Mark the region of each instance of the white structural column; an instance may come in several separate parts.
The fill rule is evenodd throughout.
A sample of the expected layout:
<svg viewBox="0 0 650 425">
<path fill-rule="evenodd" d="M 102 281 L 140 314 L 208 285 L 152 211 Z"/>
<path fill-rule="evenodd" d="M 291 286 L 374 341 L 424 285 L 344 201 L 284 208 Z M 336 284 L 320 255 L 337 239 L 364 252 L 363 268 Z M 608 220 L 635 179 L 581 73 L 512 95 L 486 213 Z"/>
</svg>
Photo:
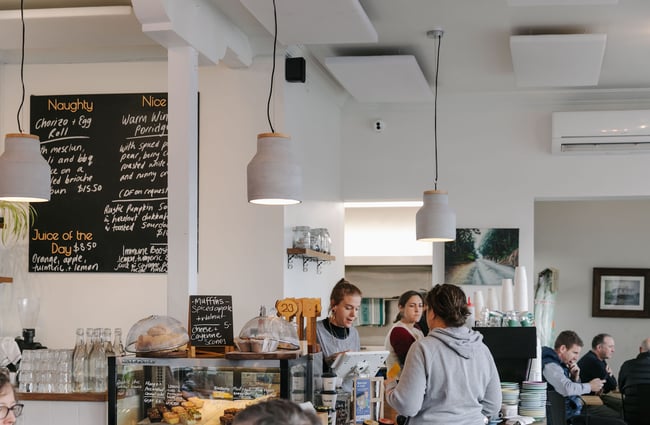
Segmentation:
<svg viewBox="0 0 650 425">
<path fill-rule="evenodd" d="M 168 49 L 168 189 L 168 249 L 167 314 L 183 322 L 188 316 L 188 296 L 197 293 L 198 285 L 198 116 L 198 64 L 210 65 L 222 61 L 231 67 L 246 67 L 252 62 L 252 54 L 249 42 L 245 35 L 219 12 L 210 0 L 132 0 L 134 11 L 142 26 L 142 31 Z"/>
<path fill-rule="evenodd" d="M 188 296 L 197 293 L 198 223 L 198 55 L 194 47 L 175 47 L 168 49 L 168 73 L 169 89 L 168 94 L 169 106 L 168 126 L 169 142 L 168 172 L 169 204 L 168 227 L 168 254 L 167 314 L 180 320 L 188 316 L 188 303 L 178 300 L 188 300 Z"/>
</svg>

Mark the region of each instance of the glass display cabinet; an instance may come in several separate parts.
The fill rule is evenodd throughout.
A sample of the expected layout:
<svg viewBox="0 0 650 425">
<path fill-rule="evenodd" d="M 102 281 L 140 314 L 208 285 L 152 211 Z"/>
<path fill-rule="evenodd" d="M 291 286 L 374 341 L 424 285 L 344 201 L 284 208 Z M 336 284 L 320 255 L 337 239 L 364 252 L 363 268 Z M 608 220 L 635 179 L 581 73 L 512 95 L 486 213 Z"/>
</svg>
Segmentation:
<svg viewBox="0 0 650 425">
<path fill-rule="evenodd" d="M 314 379 L 319 379 L 322 372 L 321 352 L 287 359 L 276 359 L 268 358 L 236 360 L 224 358 L 151 358 L 126 356 L 109 358 L 108 425 L 138 425 L 158 422 L 167 423 L 190 423 L 200 425 L 217 425 L 227 422 L 229 415 L 253 402 L 276 397 L 286 398 L 298 402 L 313 401 L 315 388 Z"/>
</svg>

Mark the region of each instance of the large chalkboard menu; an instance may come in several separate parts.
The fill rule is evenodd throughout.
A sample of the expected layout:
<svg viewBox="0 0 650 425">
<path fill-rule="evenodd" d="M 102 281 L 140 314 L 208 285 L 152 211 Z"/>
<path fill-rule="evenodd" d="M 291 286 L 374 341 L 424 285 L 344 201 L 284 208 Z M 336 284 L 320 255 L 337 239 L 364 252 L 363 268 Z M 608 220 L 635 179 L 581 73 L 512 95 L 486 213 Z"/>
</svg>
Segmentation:
<svg viewBox="0 0 650 425">
<path fill-rule="evenodd" d="M 137 94 L 112 94 L 31 96 L 31 133 L 40 136 L 42 153 L 52 169 L 51 182 L 51 202 L 33 203 L 37 216 L 30 231 L 29 244 L 29 272 L 98 272 L 163 273 L 167 271 L 168 248 L 167 241 L 168 199 L 167 170 L 168 160 L 167 93 L 141 93 Z"/>
<path fill-rule="evenodd" d="M 233 319 L 232 296 L 202 295 L 191 295 L 189 306 L 189 324 L 190 344 L 196 347 L 209 347 L 232 346 L 234 343 L 233 330 Z"/>
</svg>

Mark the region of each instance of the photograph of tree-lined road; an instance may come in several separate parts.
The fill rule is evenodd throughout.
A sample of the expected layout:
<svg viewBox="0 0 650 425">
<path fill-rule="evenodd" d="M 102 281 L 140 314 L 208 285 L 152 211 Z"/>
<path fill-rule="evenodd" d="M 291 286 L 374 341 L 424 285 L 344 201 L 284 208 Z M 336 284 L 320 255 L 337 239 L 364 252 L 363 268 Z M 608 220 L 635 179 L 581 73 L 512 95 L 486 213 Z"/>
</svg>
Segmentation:
<svg viewBox="0 0 650 425">
<path fill-rule="evenodd" d="M 456 241 L 445 243 L 445 282 L 458 285 L 500 285 L 502 279 L 514 278 L 515 268 L 518 264 L 518 249 L 519 229 L 503 229 L 493 228 L 489 229 L 468 228 L 456 230 Z"/>
</svg>

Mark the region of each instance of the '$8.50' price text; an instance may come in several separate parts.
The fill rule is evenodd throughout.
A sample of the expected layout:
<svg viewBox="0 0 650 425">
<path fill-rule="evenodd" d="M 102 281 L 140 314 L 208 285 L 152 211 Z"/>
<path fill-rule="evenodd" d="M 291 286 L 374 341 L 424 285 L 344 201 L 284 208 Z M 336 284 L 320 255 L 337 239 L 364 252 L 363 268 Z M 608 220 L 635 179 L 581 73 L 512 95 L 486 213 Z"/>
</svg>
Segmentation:
<svg viewBox="0 0 650 425">
<path fill-rule="evenodd" d="M 75 242 L 73 246 L 73 252 L 76 253 L 80 252 L 91 251 L 95 248 L 96 248 L 97 244 L 96 242 L 86 242 L 82 243 L 78 242 Z"/>
</svg>

